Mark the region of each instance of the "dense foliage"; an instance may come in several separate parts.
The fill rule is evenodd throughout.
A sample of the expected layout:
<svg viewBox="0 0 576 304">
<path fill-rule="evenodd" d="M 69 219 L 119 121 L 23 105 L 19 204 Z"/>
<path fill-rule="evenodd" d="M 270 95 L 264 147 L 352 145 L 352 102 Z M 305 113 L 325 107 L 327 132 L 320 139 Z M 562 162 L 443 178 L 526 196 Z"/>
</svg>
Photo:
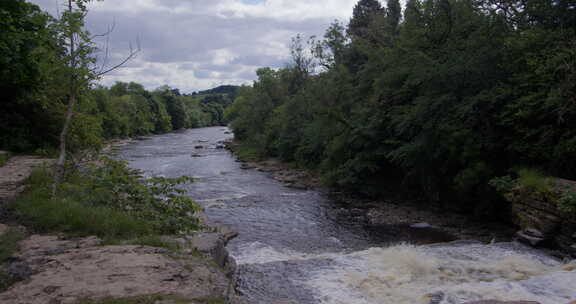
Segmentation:
<svg viewBox="0 0 576 304">
<path fill-rule="evenodd" d="M 151 235 L 174 234 L 185 234 L 197 229 L 199 225 L 196 213 L 201 208 L 185 195 L 185 191 L 177 186 L 192 181 L 190 177 L 170 178 L 153 177 L 146 179 L 142 177 L 141 172 L 128 168 L 125 162 L 105 158 L 96 166 L 91 166 L 69 173 L 63 181 L 60 190 L 55 197 L 49 194 L 52 182 L 51 171 L 47 169 L 36 170 L 29 179 L 29 186 L 22 196 L 18 198 L 14 204 L 10 205 L 16 215 L 25 223 L 40 230 L 69 232 L 84 235 L 94 234 L 106 238 L 132 238 Z"/>
<path fill-rule="evenodd" d="M 487 182 L 517 167 L 537 168 L 550 175 L 574 179 L 576 173 L 576 1 L 525 0 L 519 1 L 497 0 L 409 0 L 402 12 L 398 0 L 389 0 L 385 8 L 377 0 L 359 0 L 348 27 L 335 22 L 320 41 L 311 40 L 307 48 L 299 37 L 292 42 L 293 64 L 280 70 L 260 69 L 254 86 L 242 88 L 235 102 L 227 111 L 237 138 L 258 154 L 272 156 L 318 171 L 330 185 L 370 194 L 377 194 L 386 190 L 402 188 L 437 201 L 457 203 L 467 210 L 486 208 L 496 191 Z"/>
<path fill-rule="evenodd" d="M 76 16 L 77 12 L 71 13 L 68 21 L 66 13 L 59 20 L 42 11 L 35 5 L 22 0 L 9 0 L 0 2 L 0 95 L 0 150 L 10 150 L 15 152 L 36 150 L 49 151 L 57 147 L 64 120 L 70 92 L 70 77 L 75 78 L 74 91 L 76 103 L 67 146 L 72 153 L 86 149 L 98 148 L 103 140 L 165 132 L 179 129 L 226 124 L 223 113 L 225 108 L 235 96 L 235 86 L 226 86 L 190 95 L 183 95 L 176 89 L 164 86 L 150 92 L 138 83 L 117 83 L 110 88 L 93 86 L 94 80 L 98 77 L 96 57 L 98 51 L 89 38 L 90 34 L 80 29 L 74 29 L 77 40 L 74 65 L 70 64 L 71 58 L 67 36 L 73 27 L 82 28 L 84 15 Z M 83 6 L 84 1 L 74 1 L 75 5 Z"/>
</svg>

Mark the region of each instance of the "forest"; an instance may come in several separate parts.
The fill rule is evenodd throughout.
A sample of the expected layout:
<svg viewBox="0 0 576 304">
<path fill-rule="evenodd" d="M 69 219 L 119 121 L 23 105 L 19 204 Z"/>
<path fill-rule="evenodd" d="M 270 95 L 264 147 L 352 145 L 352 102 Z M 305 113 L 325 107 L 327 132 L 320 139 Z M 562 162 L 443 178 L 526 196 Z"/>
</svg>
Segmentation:
<svg viewBox="0 0 576 304">
<path fill-rule="evenodd" d="M 48 14 L 35 5 L 22 0 L 0 2 L 0 111 L 0 149 L 16 152 L 40 152 L 54 155 L 65 118 L 72 78 L 74 82 L 74 93 L 78 100 L 74 108 L 74 114 L 68 138 L 68 152 L 73 153 L 89 149 L 98 149 L 105 140 L 163 133 L 180 129 L 227 124 L 223 115 L 225 107 L 234 99 L 235 86 L 225 86 L 191 94 L 181 94 L 179 90 L 165 85 L 149 92 L 140 84 L 119 82 L 109 87 L 94 84 L 98 77 L 98 63 L 96 59 L 104 51 L 97 49 L 90 33 L 83 30 L 83 15 L 64 16 L 58 19 Z M 73 55 L 69 50 L 68 33 L 74 31 L 76 51 Z M 78 23 L 76 28 L 68 26 L 74 22 Z M 74 65 L 70 65 L 72 54 L 75 61 Z"/>
<path fill-rule="evenodd" d="M 241 88 L 235 102 L 227 109 L 227 116 L 245 154 L 254 157 L 274 157 L 317 172 L 327 185 L 371 196 L 377 196 L 401 189 L 410 194 L 464 210 L 485 214 L 498 207 L 497 192 L 491 185 L 499 182 L 499 177 L 516 174 L 519 170 L 533 170 L 547 176 L 576 180 L 576 2 L 572 0 L 408 0 L 404 9 L 398 0 L 388 0 L 385 5 L 376 0 L 360 0 L 355 7 L 349 24 L 334 22 L 321 38 L 294 37 L 291 47 L 292 62 L 282 69 L 261 68 L 253 86 Z"/>
</svg>

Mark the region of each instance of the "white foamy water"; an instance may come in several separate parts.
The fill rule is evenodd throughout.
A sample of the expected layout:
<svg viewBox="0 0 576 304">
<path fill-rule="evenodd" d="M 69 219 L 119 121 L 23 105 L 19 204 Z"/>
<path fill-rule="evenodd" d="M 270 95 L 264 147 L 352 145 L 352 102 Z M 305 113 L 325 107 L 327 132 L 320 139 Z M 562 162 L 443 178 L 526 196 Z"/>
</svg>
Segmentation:
<svg viewBox="0 0 576 304">
<path fill-rule="evenodd" d="M 338 304 L 426 304 L 430 303 L 453 304 L 460 304 L 467 301 L 492 299 L 505 301 L 520 300 L 538 301 L 542 304 L 567 304 L 576 299 L 576 271 L 568 271 L 571 266 L 545 256 L 493 245 L 473 244 L 452 246 L 421 246 L 401 245 L 385 248 L 374 248 L 337 257 L 335 261 L 340 265 L 331 269 L 318 270 L 306 284 L 317 292 L 317 298 L 321 303 Z M 576 264 L 573 260 L 572 266 Z"/>
<path fill-rule="evenodd" d="M 340 255 L 338 253 L 334 253 L 312 254 L 304 253 L 287 249 L 277 250 L 272 247 L 260 242 L 253 242 L 242 246 L 240 249 L 241 254 L 233 256 L 238 264 L 261 264 L 285 261 L 300 261 L 314 259 L 331 259 L 336 258 Z"/>
</svg>

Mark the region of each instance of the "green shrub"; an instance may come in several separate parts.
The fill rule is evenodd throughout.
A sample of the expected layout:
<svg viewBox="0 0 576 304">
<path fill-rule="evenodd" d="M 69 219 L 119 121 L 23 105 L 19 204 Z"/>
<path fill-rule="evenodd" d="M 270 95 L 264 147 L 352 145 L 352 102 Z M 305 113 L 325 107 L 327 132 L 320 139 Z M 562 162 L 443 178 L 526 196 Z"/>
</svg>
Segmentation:
<svg viewBox="0 0 576 304">
<path fill-rule="evenodd" d="M 494 188 L 495 188 L 498 193 L 504 194 L 511 190 L 515 185 L 515 181 L 511 176 L 507 175 L 505 176 L 492 178 L 489 182 L 489 186 L 490 185 Z"/>
<path fill-rule="evenodd" d="M 157 303 L 160 301 L 170 301 L 170 303 L 178 304 L 191 303 L 191 301 L 183 298 L 174 296 L 156 295 L 148 295 L 146 296 L 140 296 L 124 298 L 120 298 L 114 299 L 114 298 L 98 300 L 84 300 L 79 302 L 79 304 L 152 304 Z"/>
<path fill-rule="evenodd" d="M 576 214 L 576 191 L 571 187 L 567 186 L 563 188 L 562 187 L 560 196 L 557 202 L 558 209 L 564 212 L 570 213 L 572 214 Z"/>
<path fill-rule="evenodd" d="M 83 300 L 78 303 L 81 304 L 152 304 L 162 302 L 178 304 L 222 304 L 226 303 L 224 298 L 220 297 L 213 297 L 198 299 L 187 299 L 182 297 L 170 295 L 148 295 L 144 296 L 140 296 L 124 298 L 114 298 L 98 300 Z"/>
<path fill-rule="evenodd" d="M 10 257 L 18 250 L 18 242 L 24 238 L 24 233 L 14 230 L 9 230 L 0 236 L 0 264 L 4 263 Z"/>
<path fill-rule="evenodd" d="M 234 152 L 240 160 L 245 161 L 258 161 L 263 159 L 265 155 L 261 148 L 259 148 L 254 145 L 249 144 L 244 142 L 242 143 L 233 147 Z"/>
<path fill-rule="evenodd" d="M 24 238 L 24 233 L 14 230 L 10 230 L 0 236 L 0 292 L 5 290 L 14 283 L 19 280 L 19 278 L 15 278 L 10 275 L 3 270 L 3 265 L 18 249 L 18 242 Z"/>
<path fill-rule="evenodd" d="M 11 156 L 11 154 L 9 153 L 2 153 L 4 154 L 0 154 L 0 167 L 1 167 L 7 163 Z"/>
<path fill-rule="evenodd" d="M 141 220 L 129 215 L 105 206 L 88 206 L 72 197 L 62 197 L 50 198 L 50 187 L 41 187 L 30 190 L 17 200 L 14 206 L 20 215 L 24 217 L 25 222 L 39 229 L 46 231 L 58 231 L 74 233 L 82 235 L 89 235 L 93 234 L 103 237 L 134 237 L 152 232 L 153 230 L 150 224 L 145 221 Z"/>
<path fill-rule="evenodd" d="M 546 177 L 540 172 L 538 170 L 525 168 L 518 170 L 518 185 L 528 190 L 529 190 L 541 193 L 549 193 L 552 189 L 550 178 Z"/>
<path fill-rule="evenodd" d="M 195 214 L 201 208 L 189 198 L 184 196 L 184 191 L 178 189 L 177 185 L 192 181 L 189 177 L 173 178 L 157 178 L 143 179 L 139 171 L 128 168 L 126 162 L 102 158 L 101 164 L 67 175 L 55 197 L 51 196 L 52 177 L 50 171 L 45 168 L 35 170 L 28 180 L 29 188 L 14 204 L 15 211 L 29 224 L 39 229 L 50 231 L 60 231 L 84 235 L 93 234 L 106 238 L 132 238 L 154 234 L 174 234 L 187 233 L 197 229 L 200 224 Z"/>
</svg>

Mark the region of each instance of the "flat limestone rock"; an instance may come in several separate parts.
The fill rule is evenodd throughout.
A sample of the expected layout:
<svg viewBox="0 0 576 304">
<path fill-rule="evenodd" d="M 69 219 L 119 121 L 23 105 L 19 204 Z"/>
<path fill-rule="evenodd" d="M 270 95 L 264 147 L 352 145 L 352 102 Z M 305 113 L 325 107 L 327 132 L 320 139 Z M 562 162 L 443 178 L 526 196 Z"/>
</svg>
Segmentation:
<svg viewBox="0 0 576 304">
<path fill-rule="evenodd" d="M 98 238 L 87 238 L 72 240 L 62 240 L 55 236 L 34 235 L 20 243 L 21 247 L 21 254 L 18 259 L 31 269 L 32 275 L 27 279 L 17 283 L 0 295 L 0 303 L 22 304 L 75 303 L 82 299 L 100 299 L 110 297 L 119 298 L 158 294 L 173 295 L 189 299 L 195 299 L 221 296 L 225 294 L 229 282 L 223 273 L 215 266 L 203 259 L 193 256 L 171 258 L 166 249 L 135 245 L 99 246 Z"/>
<path fill-rule="evenodd" d="M 10 200 L 16 197 L 23 189 L 22 184 L 28 177 L 34 168 L 49 164 L 54 160 L 41 158 L 34 156 L 13 156 L 4 166 L 0 167 L 0 200 Z"/>
</svg>

